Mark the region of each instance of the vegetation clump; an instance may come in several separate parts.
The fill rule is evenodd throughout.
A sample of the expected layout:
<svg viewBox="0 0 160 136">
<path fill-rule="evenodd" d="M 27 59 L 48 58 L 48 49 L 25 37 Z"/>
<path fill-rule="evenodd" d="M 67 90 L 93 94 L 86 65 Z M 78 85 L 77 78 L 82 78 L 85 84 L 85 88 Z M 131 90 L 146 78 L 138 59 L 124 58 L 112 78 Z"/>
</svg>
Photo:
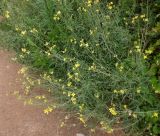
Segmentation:
<svg viewBox="0 0 160 136">
<path fill-rule="evenodd" d="M 36 84 L 41 85 L 45 85 L 48 90 L 60 104 L 49 106 L 43 112 L 47 114 L 58 106 L 64 106 L 67 110 L 76 111 L 77 117 L 85 126 L 92 127 L 89 123 L 92 119 L 96 120 L 95 127 L 98 123 L 106 132 L 110 133 L 114 131 L 114 126 L 121 125 L 118 129 L 122 129 L 129 135 L 145 135 L 147 136 L 160 134 L 160 98 L 159 100 L 160 88 L 159 72 L 160 60 L 159 45 L 160 41 L 159 36 L 160 28 L 159 15 L 158 11 L 160 6 L 159 0 L 140 2 L 133 0 L 114 1 L 94 0 L 18 0 L 12 1 L 1 1 L 2 9 L 2 13 L 6 19 L 1 26 L 2 30 L 8 33 L 6 40 L 10 43 L 8 47 L 14 49 L 17 53 L 17 57 L 20 62 L 24 64 L 32 71 L 38 75 L 38 79 L 31 79 L 34 81 L 27 80 L 32 87 Z M 47 99 L 36 96 L 36 99 L 42 99 L 46 103 Z M 24 73 L 23 69 L 20 73 Z"/>
</svg>

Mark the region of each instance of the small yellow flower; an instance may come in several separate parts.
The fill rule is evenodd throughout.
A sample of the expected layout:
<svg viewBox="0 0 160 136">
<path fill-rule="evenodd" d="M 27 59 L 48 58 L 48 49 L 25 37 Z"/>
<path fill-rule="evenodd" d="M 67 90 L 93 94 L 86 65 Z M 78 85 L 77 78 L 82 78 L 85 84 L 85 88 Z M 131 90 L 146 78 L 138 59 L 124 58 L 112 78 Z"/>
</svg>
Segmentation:
<svg viewBox="0 0 160 136">
<path fill-rule="evenodd" d="M 118 93 L 118 91 L 117 90 L 113 90 L 113 93 Z"/>
<path fill-rule="evenodd" d="M 10 12 L 8 11 L 5 12 L 5 17 L 8 18 L 10 17 Z"/>
<path fill-rule="evenodd" d="M 154 112 L 152 116 L 153 117 L 158 118 L 158 112 Z"/>
<path fill-rule="evenodd" d="M 36 28 L 32 28 L 34 29 L 30 30 L 31 33 L 37 33 L 38 32 Z"/>
<path fill-rule="evenodd" d="M 48 109 L 44 109 L 44 111 L 43 112 L 48 115 L 49 113 Z"/>
<path fill-rule="evenodd" d="M 14 30 L 19 31 L 19 28 L 17 27 L 14 28 L 16 29 Z"/>
<path fill-rule="evenodd" d="M 88 2 L 86 2 L 87 6 L 90 7 L 92 6 L 92 0 L 88 0 Z"/>
<path fill-rule="evenodd" d="M 75 97 L 71 97 L 71 100 L 73 104 L 76 104 L 77 103 L 77 99 Z"/>
<path fill-rule="evenodd" d="M 59 11 L 58 10 L 57 15 L 61 15 L 61 11 Z"/>
<path fill-rule="evenodd" d="M 113 8 L 110 4 L 108 7 L 108 9 L 112 9 Z"/>
<path fill-rule="evenodd" d="M 73 74 L 72 76 L 69 72 L 67 75 L 69 79 L 72 79 L 73 78 Z"/>
<path fill-rule="evenodd" d="M 82 114 L 80 114 L 79 120 L 84 124 L 86 124 L 86 122 Z"/>
<path fill-rule="evenodd" d="M 29 105 L 32 105 L 33 103 L 32 99 L 29 99 L 28 102 Z"/>
<path fill-rule="evenodd" d="M 141 14 L 143 15 L 140 15 L 140 18 L 145 18 L 145 14 Z"/>
<path fill-rule="evenodd" d="M 66 62 L 67 58 L 63 58 L 63 61 Z"/>
<path fill-rule="evenodd" d="M 56 22 L 56 20 L 60 20 L 61 15 L 61 11 L 57 11 L 57 12 L 54 16 L 53 18 Z"/>
<path fill-rule="evenodd" d="M 22 48 L 21 50 L 24 54 L 25 52 L 26 54 L 27 50 L 26 48 Z"/>
<path fill-rule="evenodd" d="M 74 93 L 71 94 L 72 98 L 73 97 L 77 95 Z"/>
<path fill-rule="evenodd" d="M 67 85 L 69 88 L 72 84 L 72 82 L 68 82 Z"/>
<path fill-rule="evenodd" d="M 142 91 L 139 89 L 137 89 L 137 93 L 140 93 Z"/>
<path fill-rule="evenodd" d="M 88 31 L 90 32 L 90 35 L 93 35 L 94 31 L 93 33 L 93 30 Z"/>
<path fill-rule="evenodd" d="M 35 96 L 35 99 L 40 99 L 38 100 L 42 99 L 41 96 Z"/>
<path fill-rule="evenodd" d="M 144 55 L 143 58 L 146 59 L 147 59 L 147 55 Z"/>
<path fill-rule="evenodd" d="M 144 18 L 143 20 L 144 22 L 148 22 L 148 18 Z"/>
<path fill-rule="evenodd" d="M 111 2 L 107 4 L 107 7 L 110 11 L 112 9 L 114 5 L 113 6 L 113 2 Z"/>
<path fill-rule="evenodd" d="M 79 108 L 80 112 L 82 112 L 84 108 L 84 104 L 80 105 Z"/>
<path fill-rule="evenodd" d="M 28 69 L 27 67 L 25 67 L 21 68 L 18 72 L 20 74 L 25 74 Z"/>
<path fill-rule="evenodd" d="M 118 114 L 115 108 L 116 107 L 113 107 L 109 108 L 110 113 L 114 116 L 116 116 Z"/>
<path fill-rule="evenodd" d="M 127 109 L 127 105 L 123 105 L 124 109 Z"/>
<path fill-rule="evenodd" d="M 23 31 L 21 31 L 21 35 L 25 35 L 27 31 L 25 30 Z"/>
<path fill-rule="evenodd" d="M 120 90 L 119 93 L 121 94 L 123 94 L 127 91 L 125 90 Z"/>
<path fill-rule="evenodd" d="M 65 126 L 65 123 L 63 122 L 61 122 L 60 126 L 61 128 Z"/>
<path fill-rule="evenodd" d="M 79 62 L 78 64 L 77 62 L 75 65 L 75 68 L 79 68 L 80 66 Z"/>
<path fill-rule="evenodd" d="M 48 115 L 49 113 L 53 111 L 53 108 L 49 106 L 47 108 L 43 110 L 44 113 Z"/>
<path fill-rule="evenodd" d="M 17 59 L 17 57 L 11 58 L 13 60 L 11 61 L 16 61 Z"/>
</svg>

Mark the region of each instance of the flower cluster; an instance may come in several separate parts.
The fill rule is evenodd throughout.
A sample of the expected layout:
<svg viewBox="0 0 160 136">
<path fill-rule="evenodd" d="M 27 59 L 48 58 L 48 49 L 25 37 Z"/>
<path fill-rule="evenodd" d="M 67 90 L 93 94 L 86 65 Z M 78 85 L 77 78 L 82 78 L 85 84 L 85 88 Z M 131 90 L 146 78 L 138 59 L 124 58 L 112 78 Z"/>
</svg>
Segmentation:
<svg viewBox="0 0 160 136">
<path fill-rule="evenodd" d="M 53 17 L 53 18 L 55 21 L 60 20 L 61 16 L 61 11 L 57 11 L 57 12 Z"/>
</svg>

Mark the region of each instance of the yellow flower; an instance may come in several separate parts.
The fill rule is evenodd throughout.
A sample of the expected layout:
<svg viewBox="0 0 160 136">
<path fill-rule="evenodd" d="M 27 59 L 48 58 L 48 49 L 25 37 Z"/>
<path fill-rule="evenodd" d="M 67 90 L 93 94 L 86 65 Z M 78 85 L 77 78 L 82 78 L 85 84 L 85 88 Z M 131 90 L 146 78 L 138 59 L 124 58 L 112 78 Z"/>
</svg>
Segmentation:
<svg viewBox="0 0 160 136">
<path fill-rule="evenodd" d="M 139 89 L 137 89 L 137 93 L 140 93 L 142 91 Z"/>
<path fill-rule="evenodd" d="M 17 27 L 14 28 L 16 29 L 14 30 L 19 31 L 19 28 Z"/>
<path fill-rule="evenodd" d="M 147 59 L 147 55 L 144 55 L 143 58 L 146 59 Z"/>
<path fill-rule="evenodd" d="M 113 2 L 111 2 L 107 4 L 107 7 L 110 11 L 112 9 L 114 5 L 113 6 Z"/>
<path fill-rule="evenodd" d="M 89 7 L 91 7 L 92 3 L 92 0 L 88 0 L 87 5 Z"/>
<path fill-rule="evenodd" d="M 79 119 L 84 125 L 86 122 L 82 114 L 81 113 Z"/>
<path fill-rule="evenodd" d="M 64 63 L 67 59 L 68 58 L 63 58 Z"/>
<path fill-rule="evenodd" d="M 132 116 L 135 118 L 137 118 L 137 114 L 133 113 Z"/>
<path fill-rule="evenodd" d="M 62 121 L 60 127 L 64 127 L 65 123 L 63 122 Z"/>
<path fill-rule="evenodd" d="M 45 98 L 43 102 L 46 103 L 48 102 Z"/>
<path fill-rule="evenodd" d="M 43 112 L 48 115 L 49 113 L 48 109 L 44 109 L 44 111 Z"/>
<path fill-rule="evenodd" d="M 124 109 L 127 109 L 127 105 L 123 105 Z"/>
<path fill-rule="evenodd" d="M 113 93 L 118 93 L 118 91 L 117 90 L 113 90 Z"/>
<path fill-rule="evenodd" d="M 82 112 L 84 108 L 84 104 L 80 105 L 79 108 L 80 112 Z"/>
<path fill-rule="evenodd" d="M 58 10 L 57 15 L 61 15 L 61 11 L 59 11 Z"/>
<path fill-rule="evenodd" d="M 51 56 L 51 53 L 49 52 L 44 52 L 48 55 L 46 56 Z"/>
<path fill-rule="evenodd" d="M 73 104 L 76 104 L 77 103 L 77 99 L 75 97 L 71 97 L 71 100 Z"/>
<path fill-rule="evenodd" d="M 35 99 L 40 99 L 38 100 L 42 99 L 42 96 L 35 96 Z"/>
<path fill-rule="evenodd" d="M 77 68 L 80 67 L 80 64 L 75 64 L 76 69 Z"/>
<path fill-rule="evenodd" d="M 21 51 L 25 53 L 27 52 L 26 48 L 21 48 Z"/>
<path fill-rule="evenodd" d="M 123 94 L 127 91 L 125 90 L 120 90 L 119 93 L 121 94 Z"/>
<path fill-rule="evenodd" d="M 32 105 L 33 103 L 32 99 L 29 99 L 28 102 L 29 105 Z"/>
<path fill-rule="evenodd" d="M 158 118 L 158 112 L 154 112 L 152 116 L 153 117 Z"/>
<path fill-rule="evenodd" d="M 21 31 L 21 35 L 25 35 L 27 31 L 25 30 L 23 31 Z"/>
<path fill-rule="evenodd" d="M 110 108 L 109 109 L 110 113 L 115 116 L 118 114 L 115 108 L 116 107 L 112 107 Z"/>
<path fill-rule="evenodd" d="M 13 60 L 11 61 L 16 61 L 17 59 L 17 57 L 11 58 Z"/>
<path fill-rule="evenodd" d="M 148 18 L 146 18 L 142 20 L 145 22 L 148 22 Z"/>
<path fill-rule="evenodd" d="M 140 18 L 145 18 L 145 14 L 141 15 L 140 14 Z"/>
<path fill-rule="evenodd" d="M 110 4 L 108 7 L 108 9 L 112 9 L 113 8 Z"/>
<path fill-rule="evenodd" d="M 73 78 L 73 74 L 72 76 L 69 72 L 67 75 L 69 79 L 72 79 Z"/>
<path fill-rule="evenodd" d="M 80 66 L 81 65 L 77 62 L 75 65 L 75 68 L 79 68 Z"/>
<path fill-rule="evenodd" d="M 36 28 L 32 28 L 34 29 L 30 30 L 31 33 L 35 33 L 38 32 Z"/>
<path fill-rule="evenodd" d="M 77 94 L 74 93 L 72 93 L 71 96 L 73 97 Z"/>
<path fill-rule="evenodd" d="M 5 17 L 8 18 L 11 16 L 9 14 L 11 13 L 8 11 L 5 12 Z"/>
<path fill-rule="evenodd" d="M 147 54 L 150 54 L 154 51 L 151 49 L 147 50 L 145 50 L 146 55 Z"/>
<path fill-rule="evenodd" d="M 88 31 L 90 32 L 90 36 L 91 35 L 94 33 L 93 30 Z"/>
<path fill-rule="evenodd" d="M 66 53 L 67 51 L 66 47 L 64 51 L 62 51 L 62 53 Z"/>
<path fill-rule="evenodd" d="M 29 68 L 24 67 L 22 68 L 17 72 L 20 74 L 25 74 L 28 69 Z"/>
<path fill-rule="evenodd" d="M 60 20 L 61 15 L 61 11 L 57 11 L 57 12 L 54 16 L 53 18 L 56 22 L 56 20 Z"/>
<path fill-rule="evenodd" d="M 94 63 L 87 69 L 90 70 L 96 71 L 96 65 Z"/>
<path fill-rule="evenodd" d="M 47 108 L 43 110 L 44 113 L 48 115 L 49 113 L 53 111 L 53 108 L 49 106 Z"/>
<path fill-rule="evenodd" d="M 69 88 L 72 84 L 72 82 L 68 82 L 67 85 Z"/>
</svg>

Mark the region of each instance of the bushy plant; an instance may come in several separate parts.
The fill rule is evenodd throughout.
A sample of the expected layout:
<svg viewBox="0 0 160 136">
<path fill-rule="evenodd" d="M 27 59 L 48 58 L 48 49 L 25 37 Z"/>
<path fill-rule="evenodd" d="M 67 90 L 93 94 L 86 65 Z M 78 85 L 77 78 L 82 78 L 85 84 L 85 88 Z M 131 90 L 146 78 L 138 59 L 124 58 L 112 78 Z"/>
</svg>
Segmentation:
<svg viewBox="0 0 160 136">
<path fill-rule="evenodd" d="M 116 6 L 113 2 L 94 0 L 43 0 L 21 1 L 17 0 L 13 2 L 4 1 L 6 8 L 4 14 L 7 19 L 6 23 L 10 26 L 10 33 L 14 34 L 10 47 L 17 51 L 19 60 L 23 63 L 29 66 L 32 70 L 36 71 L 45 82 L 45 85 L 53 89 L 53 95 L 57 98 L 60 103 L 64 103 L 65 107 L 76 111 L 79 119 L 85 126 L 94 119 L 104 129 L 109 132 L 113 132 L 113 127 L 120 123 L 120 128 L 124 129 L 129 134 L 135 131 L 135 135 L 159 135 L 159 125 L 160 119 L 159 115 L 160 103 L 158 96 L 153 90 L 151 81 L 153 80 L 149 70 L 149 64 L 146 60 L 143 50 L 143 40 L 140 34 L 139 28 L 148 22 L 145 15 L 136 17 L 134 9 L 135 0 L 128 2 L 129 1 L 119 2 Z M 126 10 L 126 5 L 132 5 L 132 12 L 121 14 Z"/>
</svg>

